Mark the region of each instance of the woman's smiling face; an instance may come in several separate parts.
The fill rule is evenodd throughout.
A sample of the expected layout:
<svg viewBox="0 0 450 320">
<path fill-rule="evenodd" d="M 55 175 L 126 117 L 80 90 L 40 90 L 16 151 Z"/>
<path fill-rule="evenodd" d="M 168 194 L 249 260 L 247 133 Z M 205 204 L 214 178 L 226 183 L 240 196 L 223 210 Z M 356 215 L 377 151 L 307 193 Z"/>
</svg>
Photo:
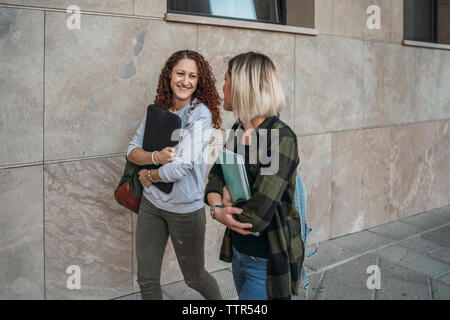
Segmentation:
<svg viewBox="0 0 450 320">
<path fill-rule="evenodd" d="M 198 81 L 198 69 L 197 64 L 193 59 L 184 58 L 179 61 L 172 69 L 170 86 L 172 90 L 174 102 L 175 106 L 185 105 L 190 102 L 191 98 L 197 87 Z"/>
</svg>

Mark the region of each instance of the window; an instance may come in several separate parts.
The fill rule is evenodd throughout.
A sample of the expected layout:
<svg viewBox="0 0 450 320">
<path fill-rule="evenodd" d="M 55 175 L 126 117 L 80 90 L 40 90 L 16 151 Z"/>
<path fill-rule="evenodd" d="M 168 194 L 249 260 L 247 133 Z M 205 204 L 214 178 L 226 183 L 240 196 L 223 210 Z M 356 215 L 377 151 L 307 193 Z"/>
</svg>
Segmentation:
<svg viewBox="0 0 450 320">
<path fill-rule="evenodd" d="M 405 40 L 450 44 L 450 0 L 404 0 L 404 36 Z"/>
<path fill-rule="evenodd" d="M 231 19 L 236 19 L 269 23 L 310 28 L 314 28 L 314 0 L 167 0 L 167 9 L 169 13 L 179 13 Z"/>
</svg>

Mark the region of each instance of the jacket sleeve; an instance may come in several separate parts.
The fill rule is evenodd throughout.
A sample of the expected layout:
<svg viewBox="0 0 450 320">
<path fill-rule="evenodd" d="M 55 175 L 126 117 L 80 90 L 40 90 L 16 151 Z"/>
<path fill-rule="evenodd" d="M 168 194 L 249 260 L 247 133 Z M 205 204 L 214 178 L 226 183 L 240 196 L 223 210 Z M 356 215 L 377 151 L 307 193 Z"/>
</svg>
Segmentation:
<svg viewBox="0 0 450 320">
<path fill-rule="evenodd" d="M 198 163 L 202 163 L 204 154 L 207 149 L 212 126 L 211 115 L 208 110 L 191 123 L 181 130 L 180 142 L 176 148 L 177 150 L 177 155 L 173 161 L 165 164 L 158 169 L 159 177 L 165 182 L 174 182 L 179 180 L 192 172 L 194 165 Z"/>
<path fill-rule="evenodd" d="M 207 200 L 207 195 L 210 193 L 219 193 L 222 197 L 223 195 L 223 188 L 225 184 L 222 169 L 220 164 L 216 162 L 211 169 L 209 174 L 208 175 L 208 182 L 205 189 L 204 204 L 209 205 L 208 201 Z"/>
<path fill-rule="evenodd" d="M 279 152 L 279 163 L 278 170 L 275 174 L 265 175 L 261 175 L 261 165 L 257 172 L 256 178 L 252 188 L 252 197 L 248 200 L 239 199 L 233 203 L 233 207 L 238 207 L 244 209 L 240 215 L 236 215 L 236 218 L 243 223 L 250 223 L 254 226 L 248 231 L 257 232 L 264 231 L 268 226 L 287 186 L 296 173 L 299 162 L 297 142 L 294 137 L 286 135 L 280 137 Z"/>
<path fill-rule="evenodd" d="M 128 148 L 127 153 L 127 157 L 128 157 L 131 151 L 135 148 L 143 148 L 143 140 L 145 131 L 146 119 L 146 115 L 147 117 L 146 113 L 144 117 L 141 122 L 141 123 L 136 132 L 136 133 L 130 142 Z"/>
</svg>

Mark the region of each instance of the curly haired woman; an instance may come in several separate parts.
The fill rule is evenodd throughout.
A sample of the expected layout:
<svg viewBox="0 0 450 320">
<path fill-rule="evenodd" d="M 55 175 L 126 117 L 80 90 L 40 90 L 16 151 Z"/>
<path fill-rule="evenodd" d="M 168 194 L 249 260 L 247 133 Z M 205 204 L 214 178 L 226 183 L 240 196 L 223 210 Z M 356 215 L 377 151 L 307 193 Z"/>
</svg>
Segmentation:
<svg viewBox="0 0 450 320">
<path fill-rule="evenodd" d="M 136 243 L 138 282 L 141 290 L 142 299 L 162 299 L 160 280 L 162 262 L 169 235 L 170 235 L 179 265 L 187 285 L 197 291 L 206 299 L 221 300 L 222 296 L 216 281 L 204 268 L 205 227 L 206 223 L 203 199 L 204 195 L 206 171 L 206 161 L 197 161 L 208 146 L 209 135 L 203 132 L 211 132 L 212 127 L 220 128 L 221 123 L 219 107 L 221 100 L 215 88 L 215 78 L 208 63 L 200 54 L 187 50 L 174 53 L 167 61 L 160 75 L 155 104 L 176 114 L 181 118 L 183 132 L 176 155 L 174 148 L 168 147 L 158 152 L 146 152 L 142 148 L 146 119 L 145 115 L 128 149 L 128 160 L 139 165 L 164 164 L 159 169 L 149 170 L 144 169 L 139 172 L 139 178 L 144 188 L 136 226 Z M 151 185 L 155 182 L 174 182 L 172 191 L 169 195 Z"/>
</svg>

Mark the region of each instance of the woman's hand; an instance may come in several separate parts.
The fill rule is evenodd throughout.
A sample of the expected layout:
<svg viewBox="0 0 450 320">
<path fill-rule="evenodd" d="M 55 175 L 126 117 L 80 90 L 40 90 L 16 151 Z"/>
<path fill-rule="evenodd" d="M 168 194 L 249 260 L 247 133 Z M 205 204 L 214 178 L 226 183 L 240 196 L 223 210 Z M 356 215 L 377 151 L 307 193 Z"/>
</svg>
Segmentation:
<svg viewBox="0 0 450 320">
<path fill-rule="evenodd" d="M 176 152 L 174 147 L 167 147 L 162 150 L 156 153 L 154 156 L 155 161 L 159 164 L 165 164 L 171 162 L 172 162 L 176 155 Z"/>
<path fill-rule="evenodd" d="M 147 169 L 143 169 L 138 172 L 139 178 L 139 180 L 144 187 L 148 188 L 152 183 L 148 175 L 148 171 L 149 172 Z"/>
<path fill-rule="evenodd" d="M 222 196 L 222 202 L 225 207 L 232 207 L 232 202 L 231 195 L 227 186 L 225 186 L 223 187 Z"/>
<path fill-rule="evenodd" d="M 232 230 L 244 235 L 248 235 L 253 232 L 244 230 L 253 226 L 249 223 L 243 223 L 238 221 L 234 219 L 233 214 L 241 214 L 243 210 L 241 208 L 231 207 L 220 208 L 216 207 L 214 211 L 214 215 L 216 220 L 225 225 Z"/>
</svg>

